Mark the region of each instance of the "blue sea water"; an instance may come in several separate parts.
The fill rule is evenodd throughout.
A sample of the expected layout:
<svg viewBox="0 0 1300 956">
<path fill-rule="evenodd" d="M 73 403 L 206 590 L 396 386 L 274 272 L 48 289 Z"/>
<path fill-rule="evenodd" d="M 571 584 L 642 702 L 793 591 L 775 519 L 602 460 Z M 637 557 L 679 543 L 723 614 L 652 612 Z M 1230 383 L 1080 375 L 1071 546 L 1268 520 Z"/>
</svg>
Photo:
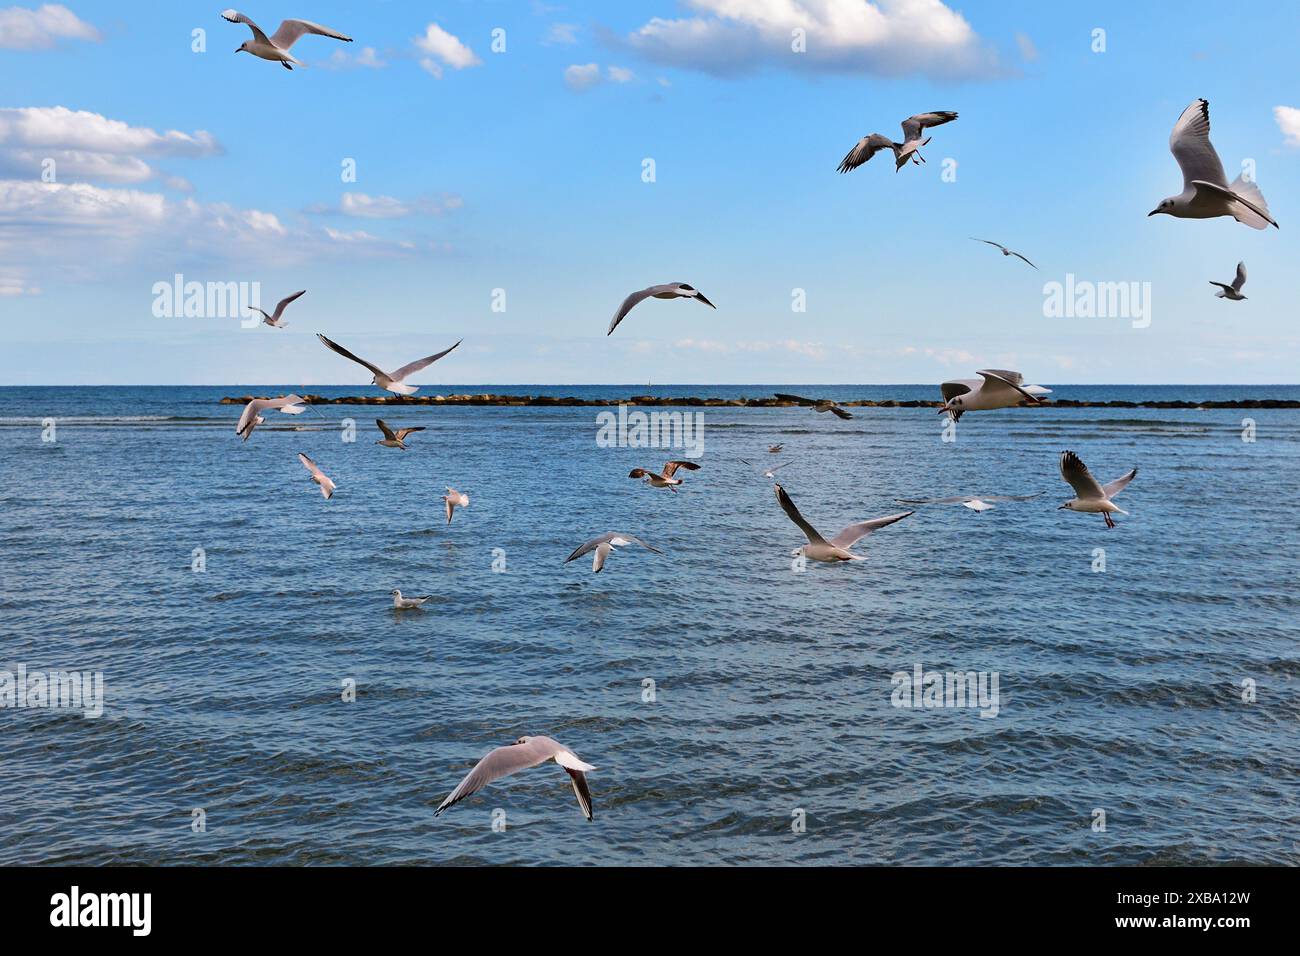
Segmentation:
<svg viewBox="0 0 1300 956">
<path fill-rule="evenodd" d="M 0 389 L 0 669 L 102 671 L 104 714 L 0 708 L 7 799 L 0 803 L 0 863 L 441 864 L 1112 864 L 1299 863 L 1300 683 L 1297 487 L 1300 482 L 1300 411 L 1021 408 L 968 414 L 948 444 L 933 409 L 859 408 L 850 422 L 804 409 L 704 408 L 704 457 L 677 494 L 628 480 L 632 466 L 658 467 L 673 450 L 599 447 L 595 407 L 402 407 L 379 412 L 394 425 L 423 425 L 407 453 L 375 447 L 374 407 L 324 406 L 297 417 L 275 415 L 244 444 L 232 432 L 240 407 L 216 404 L 222 395 L 279 394 L 299 386 Z M 927 506 L 859 543 L 868 562 L 794 570 L 790 551 L 804 540 L 744 457 L 772 465 L 805 516 L 822 531 L 902 509 L 895 497 L 1047 492 L 979 515 L 959 506 Z M 583 819 L 564 773 L 552 763 L 500 781 L 436 819 L 432 811 L 485 751 L 525 734 L 553 735 L 590 763 L 595 822 Z M 896 708 L 892 674 L 928 670 L 997 672 L 999 710 Z M 1098 517 L 1055 510 L 1069 496 L 1056 460 L 1069 447 L 1104 481 L 1138 467 L 1112 531 Z M 1052 397 L 1098 400 L 1300 398 L 1297 386 L 1059 386 Z M 566 555 L 588 537 L 611 529 L 635 534 L 665 553 L 620 548 L 600 575 Z M 934 386 L 780 386 L 778 390 L 834 398 L 936 398 Z M 614 397 L 647 393 L 646 386 L 472 386 L 421 390 Z M 660 395 L 767 396 L 778 386 L 652 386 Z M 339 487 L 325 502 L 294 456 L 313 456 Z M 393 612 L 391 588 L 435 595 L 422 612 Z M 472 501 L 448 527 L 439 498 L 449 484 Z M 318 395 L 379 394 L 374 388 L 311 386 Z M 346 416 L 358 421 L 357 442 L 344 443 L 336 426 Z M 42 441 L 43 419 L 55 418 L 55 441 Z M 201 547 L 207 571 L 190 570 Z"/>
</svg>

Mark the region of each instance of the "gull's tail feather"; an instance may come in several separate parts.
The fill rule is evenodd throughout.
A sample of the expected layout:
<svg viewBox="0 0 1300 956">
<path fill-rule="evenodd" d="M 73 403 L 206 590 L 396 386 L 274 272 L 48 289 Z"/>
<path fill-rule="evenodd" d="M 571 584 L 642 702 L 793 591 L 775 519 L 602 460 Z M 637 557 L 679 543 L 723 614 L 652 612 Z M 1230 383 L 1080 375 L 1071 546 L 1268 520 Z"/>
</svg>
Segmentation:
<svg viewBox="0 0 1300 956">
<path fill-rule="evenodd" d="M 1256 229 L 1265 229 L 1270 225 L 1278 227 L 1276 221 L 1272 218 L 1263 195 L 1256 182 L 1240 176 L 1229 187 L 1233 194 L 1243 201 L 1232 203 L 1233 216 L 1238 221 Z"/>
</svg>

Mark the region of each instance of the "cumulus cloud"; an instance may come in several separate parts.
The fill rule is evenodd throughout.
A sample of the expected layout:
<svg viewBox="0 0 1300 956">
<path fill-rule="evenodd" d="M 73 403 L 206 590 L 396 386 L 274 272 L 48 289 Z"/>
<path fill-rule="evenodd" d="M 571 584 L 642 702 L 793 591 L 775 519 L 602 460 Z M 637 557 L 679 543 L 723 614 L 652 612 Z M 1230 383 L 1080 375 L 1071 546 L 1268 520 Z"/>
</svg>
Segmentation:
<svg viewBox="0 0 1300 956">
<path fill-rule="evenodd" d="M 16 6 L 0 9 L 0 49 L 29 50 L 48 49 L 55 46 L 60 40 L 71 39 L 98 42 L 101 38 L 99 31 L 93 26 L 83 21 L 67 7 L 60 4 L 46 4 L 34 9 Z"/>
<path fill-rule="evenodd" d="M 419 61 L 422 69 L 439 79 L 443 77 L 443 65 L 458 70 L 473 66 L 481 65 L 481 61 L 467 45 L 435 23 L 428 23 L 424 36 L 416 37 L 413 41 L 417 49 L 425 54 Z"/>
<path fill-rule="evenodd" d="M 1300 147 L 1300 109 L 1283 105 L 1274 106 L 1274 114 L 1275 120 L 1288 146 Z"/>
<path fill-rule="evenodd" d="M 572 91 L 581 92 L 607 81 L 622 84 L 634 80 L 634 73 L 629 69 L 619 66 L 608 66 L 603 76 L 600 67 L 595 63 L 569 65 L 564 72 L 564 82 Z"/>
<path fill-rule="evenodd" d="M 891 75 L 922 74 L 943 78 L 969 78 L 1000 73 L 996 55 L 980 38 L 961 14 L 936 0 L 684 0 L 696 15 L 676 19 L 654 18 L 625 38 L 628 45 L 654 62 L 730 76 L 763 68 Z"/>
</svg>

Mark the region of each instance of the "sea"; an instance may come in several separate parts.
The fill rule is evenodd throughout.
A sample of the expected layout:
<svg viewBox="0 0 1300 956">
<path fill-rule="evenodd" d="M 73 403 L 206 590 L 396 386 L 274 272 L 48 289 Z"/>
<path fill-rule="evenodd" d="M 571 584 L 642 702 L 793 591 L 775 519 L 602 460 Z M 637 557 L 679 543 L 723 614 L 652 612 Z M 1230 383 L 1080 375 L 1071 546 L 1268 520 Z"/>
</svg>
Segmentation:
<svg viewBox="0 0 1300 956">
<path fill-rule="evenodd" d="M 966 414 L 953 430 L 933 408 L 854 408 L 848 422 L 806 407 L 650 409 L 690 416 L 692 449 L 673 431 L 613 435 L 603 408 L 316 405 L 297 417 L 272 412 L 246 443 L 233 433 L 241 408 L 220 398 L 305 391 L 279 386 L 0 388 L 0 737 L 6 796 L 0 803 L 0 864 L 449 865 L 1180 865 L 1300 864 L 1300 409 L 1019 408 Z M 934 385 L 434 385 L 419 394 L 496 393 L 612 398 L 640 395 L 759 398 L 777 391 L 835 399 L 938 399 Z M 551 762 L 499 780 L 436 817 L 437 806 L 485 753 L 525 735 L 551 735 L 588 763 L 595 819 L 585 820 L 563 770 Z M 805 541 L 761 472 L 780 464 L 775 476 L 811 524 L 828 536 L 854 521 L 915 510 L 857 543 L 865 561 L 824 566 L 791 554 Z M 1298 386 L 1057 386 L 1052 397 L 1097 401 L 1300 399 Z M 1072 496 L 1057 467 L 1069 448 L 1104 482 L 1137 468 L 1112 530 L 1098 516 L 1057 509 Z M 619 547 L 599 574 L 572 550 L 608 530 L 633 535 L 662 552 Z M 627 474 L 693 453 L 679 490 L 653 489 Z M 900 505 L 896 498 L 1043 494 L 978 512 L 955 504 Z M 406 451 L 378 447 L 377 414 L 396 427 L 419 426 Z M 296 457 L 307 453 L 338 486 L 326 501 Z M 432 598 L 420 611 L 394 611 L 391 589 Z M 450 486 L 471 498 L 448 524 L 441 497 Z M 305 388 L 325 397 L 383 393 L 355 385 Z"/>
</svg>

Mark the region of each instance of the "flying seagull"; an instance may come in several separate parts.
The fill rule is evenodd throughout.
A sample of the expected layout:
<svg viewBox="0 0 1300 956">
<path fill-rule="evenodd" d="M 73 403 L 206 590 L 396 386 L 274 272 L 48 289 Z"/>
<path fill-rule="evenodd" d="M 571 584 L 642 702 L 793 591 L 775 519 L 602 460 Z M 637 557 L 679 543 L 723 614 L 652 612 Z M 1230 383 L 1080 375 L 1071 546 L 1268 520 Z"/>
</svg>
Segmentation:
<svg viewBox="0 0 1300 956">
<path fill-rule="evenodd" d="M 991 502 L 1028 501 L 1041 496 L 1043 491 L 1035 494 L 1019 496 L 1009 495 L 955 496 L 927 499 L 895 499 L 897 503 L 910 504 L 960 504 L 977 512 L 981 512 L 995 508 Z"/>
<path fill-rule="evenodd" d="M 956 422 L 965 411 L 997 409 L 1016 406 L 1026 400 L 1036 404 L 1042 404 L 1041 394 L 1050 394 L 1051 390 L 1038 385 L 1025 385 L 1023 376 L 1020 372 L 1005 370 L 982 370 L 977 373 L 982 379 L 951 380 L 943 383 L 940 389 L 945 403 L 938 410 L 940 414 L 947 412 Z"/>
<path fill-rule="evenodd" d="M 795 556 L 802 555 L 810 560 L 828 562 L 866 560 L 865 556 L 859 555 L 849 550 L 857 541 L 874 531 L 905 518 L 914 513 L 910 511 L 849 525 L 828 542 L 805 520 L 781 485 L 777 482 L 774 486 L 778 501 L 786 514 L 805 534 L 809 543 L 791 552 Z"/>
<path fill-rule="evenodd" d="M 1077 455 L 1071 451 L 1064 451 L 1060 459 L 1060 468 L 1062 476 L 1074 489 L 1076 497 L 1062 504 L 1057 510 L 1069 510 L 1088 513 L 1102 513 L 1108 528 L 1113 528 L 1116 524 L 1111 517 L 1112 512 L 1128 514 L 1115 505 L 1111 499 L 1126 487 L 1137 474 L 1136 468 L 1105 485 L 1100 485 Z"/>
<path fill-rule="evenodd" d="M 1169 146 L 1183 174 L 1184 186 L 1180 194 L 1164 199 L 1147 215 L 1166 214 L 1179 218 L 1200 219 L 1229 216 L 1252 228 L 1261 229 L 1279 225 L 1271 216 L 1261 191 L 1255 182 L 1246 178 L 1244 173 L 1229 185 L 1220 159 L 1209 138 L 1210 125 L 1208 103 L 1205 99 L 1197 99 L 1183 111 L 1170 136 Z"/>
<path fill-rule="evenodd" d="M 780 464 L 770 467 L 765 468 L 761 466 L 757 466 L 749 460 L 744 458 L 739 458 L 740 461 L 752 467 L 758 467 L 763 478 L 773 479 L 776 471 L 793 463 L 793 460 L 789 460 Z"/>
<path fill-rule="evenodd" d="M 838 406 L 835 402 L 825 399 L 814 400 L 790 394 L 780 393 L 774 393 L 778 400 L 793 402 L 801 406 L 810 407 L 819 413 L 830 412 L 841 419 L 848 420 L 854 417 L 851 413 Z"/>
<path fill-rule="evenodd" d="M 607 335 L 611 334 L 632 308 L 643 300 L 650 297 L 662 299 L 685 298 L 693 298 L 702 303 L 716 309 L 716 306 L 694 287 L 680 282 L 673 282 L 649 287 L 628 295 L 622 303 L 610 324 Z"/>
<path fill-rule="evenodd" d="M 269 38 L 249 17 L 233 9 L 227 9 L 220 15 L 231 23 L 243 23 L 252 30 L 253 40 L 244 42 L 235 52 L 247 52 L 262 59 L 281 63 L 286 69 L 293 70 L 292 64 L 303 65 L 300 61 L 293 57 L 288 51 L 299 38 L 307 34 L 320 35 L 351 43 L 353 39 L 331 29 L 305 20 L 289 19 L 282 21 L 275 34 Z"/>
<path fill-rule="evenodd" d="M 318 484 L 325 499 L 330 499 L 336 487 L 335 483 L 323 473 L 314 461 L 303 453 L 299 453 L 298 458 L 311 475 L 310 480 Z"/>
<path fill-rule="evenodd" d="M 456 491 L 450 487 L 446 487 L 446 494 L 441 498 L 444 502 L 447 519 L 447 523 L 450 525 L 455 507 L 465 508 L 469 506 L 470 500 L 468 496 L 462 493 Z"/>
<path fill-rule="evenodd" d="M 903 143 L 896 143 L 883 134 L 875 133 L 866 136 L 845 156 L 838 169 L 839 173 L 846 173 L 865 163 L 881 149 L 892 149 L 896 163 L 896 173 L 911 159 L 915 165 L 925 161 L 918 151 L 920 147 L 929 143 L 930 137 L 921 140 L 921 133 L 926 129 L 956 120 L 959 114 L 951 111 L 933 111 L 912 116 L 902 122 Z"/>
<path fill-rule="evenodd" d="M 1220 287 L 1221 291 L 1216 293 L 1216 297 L 1237 301 L 1248 299 L 1240 293 L 1247 277 L 1246 267 L 1243 262 L 1238 262 L 1235 278 L 1231 284 L 1218 283 L 1210 279 L 1210 284 Z"/>
<path fill-rule="evenodd" d="M 581 809 L 588 821 L 593 819 L 591 797 L 585 774 L 597 768 L 582 761 L 570 750 L 551 738 L 544 736 L 522 736 L 514 744 L 496 748 L 483 757 L 434 812 L 436 816 L 452 805 L 476 792 L 495 780 L 521 770 L 533 767 L 552 759 L 569 773 Z"/>
<path fill-rule="evenodd" d="M 405 437 L 412 433 L 427 429 L 422 426 L 402 428 L 395 431 L 381 419 L 376 419 L 377 425 L 385 437 L 375 443 L 381 446 L 406 450 Z"/>
<path fill-rule="evenodd" d="M 250 311 L 258 311 L 263 317 L 263 324 L 276 328 L 285 328 L 288 324 L 281 321 L 281 317 L 287 305 L 291 303 L 304 294 L 307 290 L 301 290 L 279 301 L 272 315 L 268 315 L 264 310 L 255 307 Z"/>
<path fill-rule="evenodd" d="M 627 477 L 635 479 L 644 479 L 645 483 L 656 488 L 670 488 L 675 491 L 677 485 L 682 484 L 682 479 L 672 477 L 680 467 L 690 471 L 698 470 L 701 466 L 690 461 L 670 460 L 664 466 L 661 474 L 656 474 L 644 468 L 634 468 Z"/>
<path fill-rule="evenodd" d="M 385 372 L 376 366 L 352 353 L 318 332 L 318 337 L 324 345 L 339 354 L 365 367 L 373 373 L 372 383 L 393 393 L 404 395 L 414 394 L 419 387 L 404 384 L 405 379 L 445 356 L 461 344 L 461 340 L 442 352 L 416 360 L 390 373 Z"/>
<path fill-rule="evenodd" d="M 768 446 L 768 452 L 775 454 L 779 453 L 783 450 L 784 444 L 782 443 L 772 445 Z"/>
<path fill-rule="evenodd" d="M 1033 268 L 1037 269 L 1038 267 L 1023 255 L 1008 248 L 996 242 L 985 239 L 980 239 L 976 237 L 969 237 L 974 241 L 978 241 L 998 248 L 1004 256 L 1014 256 L 1019 258 Z"/>
<path fill-rule="evenodd" d="M 593 572 L 600 573 L 613 547 L 619 547 L 631 544 L 637 544 L 656 554 L 664 553 L 631 535 L 617 532 L 608 532 L 588 541 L 579 547 L 565 560 L 566 564 L 594 550 L 595 554 L 593 560 Z"/>
<path fill-rule="evenodd" d="M 254 399 L 246 404 L 237 425 L 236 432 L 246 442 L 254 429 L 265 422 L 262 411 L 274 408 L 288 414 L 297 414 L 303 411 L 302 403 L 306 400 L 296 394 L 274 399 Z"/>
<path fill-rule="evenodd" d="M 393 606 L 395 610 L 407 610 L 420 608 L 425 603 L 431 599 L 432 595 L 418 597 L 412 598 L 404 597 L 399 589 L 393 589 L 391 593 L 393 598 Z"/>
</svg>

